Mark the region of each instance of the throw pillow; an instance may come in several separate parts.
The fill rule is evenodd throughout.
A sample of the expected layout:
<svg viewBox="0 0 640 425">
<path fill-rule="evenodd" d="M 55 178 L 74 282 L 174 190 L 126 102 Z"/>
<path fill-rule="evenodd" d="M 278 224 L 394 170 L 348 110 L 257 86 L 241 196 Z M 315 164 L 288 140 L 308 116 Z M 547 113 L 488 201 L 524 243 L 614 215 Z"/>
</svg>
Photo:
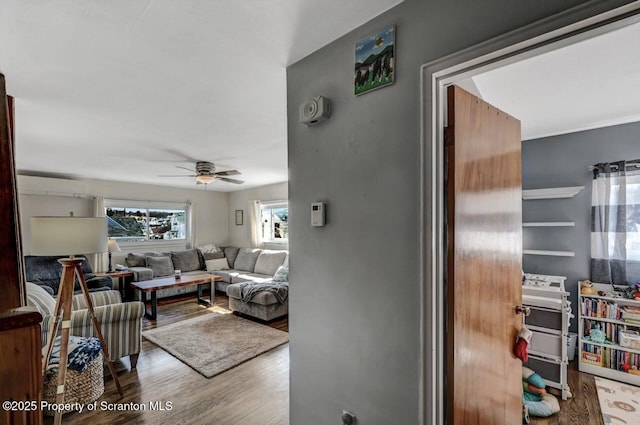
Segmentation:
<svg viewBox="0 0 640 425">
<path fill-rule="evenodd" d="M 146 256 L 145 256 L 141 254 L 132 253 L 128 253 L 125 259 L 125 262 L 128 267 L 145 267 L 146 265 Z"/>
<path fill-rule="evenodd" d="M 237 270 L 245 271 L 250 272 L 254 272 L 254 268 L 258 257 L 262 251 L 260 249 L 242 248 L 238 254 L 235 260 L 233 268 Z"/>
<path fill-rule="evenodd" d="M 273 276 L 277 271 L 279 266 L 282 266 L 284 261 L 287 254 L 285 251 L 279 251 L 263 250 L 258 257 L 254 269 L 254 273 L 263 274 Z"/>
<path fill-rule="evenodd" d="M 225 258 L 224 252 L 216 252 L 214 253 L 204 253 L 203 256 L 206 262 L 206 260 L 220 259 Z"/>
<path fill-rule="evenodd" d="M 50 316 L 54 312 L 56 301 L 50 293 L 42 287 L 36 284 L 30 282 L 26 282 L 27 304 L 36 308 L 43 317 Z"/>
<path fill-rule="evenodd" d="M 159 277 L 172 275 L 174 272 L 173 265 L 170 257 L 156 257 L 146 256 L 146 267 L 152 270 L 154 278 Z"/>
<path fill-rule="evenodd" d="M 210 272 L 222 270 L 229 269 L 229 266 L 226 258 L 221 258 L 217 259 L 214 259 L 206 260 L 206 268 L 208 272 Z"/>
<path fill-rule="evenodd" d="M 289 268 L 288 266 L 280 266 L 277 270 L 275 274 L 274 273 L 273 281 L 278 282 L 288 282 L 288 278 Z"/>
<path fill-rule="evenodd" d="M 166 254 L 158 252 L 150 251 L 148 252 L 132 253 L 128 253 L 125 259 L 125 264 L 129 267 L 146 267 L 146 257 L 149 256 L 155 257 L 162 256 L 170 256 L 170 253 Z"/>
<path fill-rule="evenodd" d="M 220 251 L 219 250 L 217 246 L 213 244 L 206 244 L 208 245 L 204 245 L 196 247 L 199 250 L 204 254 L 207 253 L 212 253 Z"/>
<path fill-rule="evenodd" d="M 200 259 L 199 258 L 197 249 L 188 249 L 190 250 L 176 251 L 171 251 L 171 259 L 173 264 L 173 268 L 177 270 L 181 270 L 183 272 L 187 272 L 201 269 Z"/>
<path fill-rule="evenodd" d="M 231 268 L 235 268 L 235 262 L 239 252 L 239 247 L 228 246 L 224 248 L 224 253 L 226 258 L 227 258 L 229 265 Z"/>
</svg>

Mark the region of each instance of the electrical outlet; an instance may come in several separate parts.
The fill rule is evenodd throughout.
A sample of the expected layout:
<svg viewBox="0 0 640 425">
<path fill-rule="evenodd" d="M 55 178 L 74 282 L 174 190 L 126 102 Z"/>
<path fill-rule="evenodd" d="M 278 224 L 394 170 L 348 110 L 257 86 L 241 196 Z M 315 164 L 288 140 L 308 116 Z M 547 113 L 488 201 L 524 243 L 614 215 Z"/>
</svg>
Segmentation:
<svg viewBox="0 0 640 425">
<path fill-rule="evenodd" d="M 355 425 L 356 423 L 356 418 L 354 414 L 345 410 L 343 410 L 342 419 L 342 424 L 345 425 Z"/>
</svg>

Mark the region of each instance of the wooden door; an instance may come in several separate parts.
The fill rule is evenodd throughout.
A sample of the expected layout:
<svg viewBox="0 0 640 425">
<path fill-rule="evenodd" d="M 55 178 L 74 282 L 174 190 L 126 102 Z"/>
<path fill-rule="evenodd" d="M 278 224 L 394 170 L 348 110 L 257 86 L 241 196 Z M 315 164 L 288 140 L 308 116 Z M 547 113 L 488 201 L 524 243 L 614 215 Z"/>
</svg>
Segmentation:
<svg viewBox="0 0 640 425">
<path fill-rule="evenodd" d="M 6 94 L 5 81 L 4 75 L 0 74 L 0 221 L 2 225 L 2 237 L 0 237 L 0 290 L 0 312 L 25 305 L 24 288 L 23 265 L 18 207 L 18 200 L 14 159 L 13 128 L 13 99 Z"/>
<path fill-rule="evenodd" d="M 446 291 L 447 387 L 447 425 L 513 425 L 521 423 L 521 362 L 512 354 L 513 344 L 522 325 L 522 317 L 515 312 L 516 306 L 521 304 L 522 230 L 521 134 L 519 121 L 458 87 L 452 85 L 448 90 L 448 126 L 445 133 L 446 179 L 447 261 Z"/>
<path fill-rule="evenodd" d="M 0 262 L 0 400 L 22 402 L 29 401 L 39 406 L 42 392 L 41 344 L 41 325 L 42 317 L 33 307 L 25 307 L 26 301 L 22 263 L 21 242 L 13 148 L 13 101 L 6 94 L 4 75 L 0 74 L 0 220 L 3 224 L 3 233 L 0 239 L 0 251 L 2 255 Z M 0 425 L 40 425 L 42 421 L 42 412 L 30 405 L 25 408 L 0 410 Z"/>
</svg>

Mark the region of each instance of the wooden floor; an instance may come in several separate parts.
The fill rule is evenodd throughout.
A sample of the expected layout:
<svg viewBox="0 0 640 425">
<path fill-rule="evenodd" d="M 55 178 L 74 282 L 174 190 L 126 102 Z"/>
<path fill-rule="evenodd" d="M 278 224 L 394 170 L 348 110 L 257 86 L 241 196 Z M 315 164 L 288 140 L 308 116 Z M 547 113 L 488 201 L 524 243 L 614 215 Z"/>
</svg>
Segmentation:
<svg viewBox="0 0 640 425">
<path fill-rule="evenodd" d="M 159 411 L 102 411 L 64 414 L 63 424 L 117 425 L 122 424 L 165 424 L 266 425 L 289 425 L 289 350 L 286 344 L 210 379 L 204 377 L 159 347 L 144 339 L 136 370 L 130 371 L 127 358 L 115 364 L 125 395 L 121 400 L 110 377 L 105 378 L 105 393 L 98 402 L 105 402 L 114 407 L 124 407 L 130 403 L 171 402 L 171 410 Z M 600 410 L 593 377 L 570 368 L 568 376 L 574 398 L 561 403 L 561 412 L 551 418 L 531 420 L 533 425 L 604 425 Z M 228 299 L 225 294 L 217 293 L 214 307 L 206 308 L 196 303 L 193 297 L 159 301 L 157 321 L 143 320 L 143 330 L 150 329 L 216 311 L 228 312 Z M 288 319 L 284 318 L 267 324 L 278 329 L 288 332 Z M 53 424 L 52 417 L 45 417 L 44 425 Z"/>
<path fill-rule="evenodd" d="M 150 402 L 171 403 L 171 408 L 164 411 L 125 411 L 69 413 L 63 416 L 63 424 L 117 425 L 122 424 L 162 424 L 269 425 L 289 425 L 289 354 L 288 343 L 210 379 L 204 377 L 162 349 L 143 338 L 143 344 L 136 369 L 130 372 L 127 358 L 115 364 L 125 397 L 120 399 L 112 379 L 105 377 L 105 393 L 98 401 L 98 409 L 103 401 L 116 408 L 127 406 L 131 403 L 144 403 L 148 407 Z M 196 303 L 194 297 L 180 299 L 169 302 L 159 300 L 157 321 L 143 320 L 143 330 L 150 329 L 216 311 L 228 311 L 228 299 L 225 294 L 217 293 L 214 307 L 206 308 Z M 267 324 L 281 330 L 288 331 L 288 319 L 284 318 Z M 45 416 L 44 424 L 53 424 L 53 418 Z"/>
</svg>

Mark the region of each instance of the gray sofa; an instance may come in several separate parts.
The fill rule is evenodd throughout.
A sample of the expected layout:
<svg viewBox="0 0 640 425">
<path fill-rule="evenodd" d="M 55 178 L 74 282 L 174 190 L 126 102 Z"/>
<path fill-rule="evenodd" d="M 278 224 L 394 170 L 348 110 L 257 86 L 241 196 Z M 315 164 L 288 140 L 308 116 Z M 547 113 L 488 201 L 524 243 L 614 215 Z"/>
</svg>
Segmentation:
<svg viewBox="0 0 640 425">
<path fill-rule="evenodd" d="M 180 269 L 183 274 L 201 273 L 207 271 L 222 277 L 222 281 L 216 281 L 215 286 L 216 290 L 227 293 L 229 297 L 229 306 L 231 310 L 258 318 L 267 321 L 288 314 L 288 301 L 281 304 L 273 294 L 265 291 L 257 293 L 249 302 L 243 302 L 241 294 L 241 283 L 248 282 L 267 282 L 271 281 L 279 267 L 288 264 L 288 252 L 227 246 L 217 248 L 218 252 L 202 252 L 198 249 L 167 252 L 151 252 L 131 253 L 127 254 L 125 261 L 130 271 L 134 274 L 133 281 L 141 281 L 173 275 L 175 269 Z M 184 286 L 157 291 L 157 297 L 161 298 L 193 292 L 197 291 L 197 285 Z M 224 268 L 215 267 L 207 269 L 208 260 L 218 260 L 225 257 L 226 261 Z"/>
<path fill-rule="evenodd" d="M 180 269 L 183 275 L 205 272 L 203 255 L 198 249 L 190 249 L 188 250 L 165 252 L 154 252 L 128 253 L 125 258 L 125 262 L 130 271 L 133 272 L 133 281 L 144 281 L 162 277 L 173 276 L 176 269 Z M 161 298 L 184 294 L 197 291 L 197 285 L 190 285 L 188 286 L 169 288 L 157 291 L 157 297 Z M 136 291 L 134 297 L 139 298 L 140 294 Z"/>
<path fill-rule="evenodd" d="M 242 301 L 242 282 L 268 282 L 272 280 L 277 270 L 283 265 L 288 266 L 288 251 L 276 251 L 246 248 L 241 248 L 232 264 L 229 264 L 232 269 L 214 271 L 214 273 L 222 277 L 223 281 L 215 283 L 217 287 L 224 287 L 229 297 L 229 308 L 233 311 L 268 321 L 288 314 L 288 299 L 281 304 L 273 293 L 266 291 L 259 292 L 248 302 Z M 226 255 L 229 247 L 225 251 Z"/>
</svg>

